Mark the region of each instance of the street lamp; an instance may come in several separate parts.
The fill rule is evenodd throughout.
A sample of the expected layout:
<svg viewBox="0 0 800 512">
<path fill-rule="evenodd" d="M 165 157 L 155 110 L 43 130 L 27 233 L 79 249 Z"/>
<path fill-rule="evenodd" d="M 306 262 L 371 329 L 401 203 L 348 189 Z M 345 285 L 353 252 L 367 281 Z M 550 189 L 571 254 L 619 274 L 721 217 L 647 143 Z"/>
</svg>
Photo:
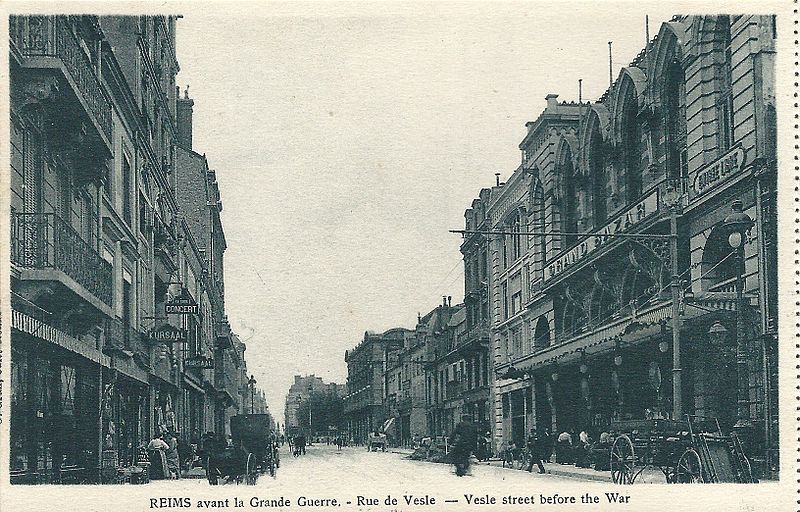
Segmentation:
<svg viewBox="0 0 800 512">
<path fill-rule="evenodd" d="M 254 404 L 255 386 L 257 382 L 253 374 L 252 376 L 252 373 L 248 381 L 248 385 L 250 386 L 251 392 L 251 414 L 254 414 Z"/>
<path fill-rule="evenodd" d="M 749 408 L 749 384 L 747 350 L 745 338 L 744 311 L 745 306 L 743 294 L 744 282 L 744 245 L 748 231 L 752 228 L 754 222 L 743 210 L 742 201 L 737 199 L 731 204 L 732 212 L 723 220 L 723 228 L 728 234 L 728 242 L 735 254 L 736 277 L 736 357 L 737 379 L 737 421 L 733 428 L 747 435 L 753 428 Z"/>
<path fill-rule="evenodd" d="M 669 242 L 671 270 L 671 281 L 670 285 L 672 298 L 672 330 L 673 366 L 672 370 L 673 378 L 673 407 L 672 420 L 680 420 L 683 415 L 682 397 L 683 391 L 682 385 L 681 350 L 681 333 L 682 327 L 681 304 L 683 292 L 680 276 L 678 257 L 678 231 L 677 220 L 682 207 L 682 195 L 679 189 L 679 184 L 673 183 L 671 187 L 666 188 L 665 201 L 669 208 L 670 216 L 670 235 Z"/>
</svg>

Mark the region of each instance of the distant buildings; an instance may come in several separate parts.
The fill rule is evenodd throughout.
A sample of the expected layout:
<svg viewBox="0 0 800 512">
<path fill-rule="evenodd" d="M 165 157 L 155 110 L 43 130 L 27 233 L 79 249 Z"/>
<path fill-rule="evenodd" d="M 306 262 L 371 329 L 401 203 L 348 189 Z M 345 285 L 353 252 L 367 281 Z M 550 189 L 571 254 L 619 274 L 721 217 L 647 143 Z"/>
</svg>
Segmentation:
<svg viewBox="0 0 800 512">
<path fill-rule="evenodd" d="M 339 397 L 343 396 L 345 392 L 344 386 L 334 383 L 325 383 L 321 378 L 313 374 L 305 376 L 295 375 L 293 384 L 290 387 L 285 400 L 284 423 L 284 429 L 288 432 L 296 431 L 301 428 L 302 424 L 298 415 L 298 411 L 303 402 L 309 400 L 312 394 L 324 393 Z"/>
</svg>

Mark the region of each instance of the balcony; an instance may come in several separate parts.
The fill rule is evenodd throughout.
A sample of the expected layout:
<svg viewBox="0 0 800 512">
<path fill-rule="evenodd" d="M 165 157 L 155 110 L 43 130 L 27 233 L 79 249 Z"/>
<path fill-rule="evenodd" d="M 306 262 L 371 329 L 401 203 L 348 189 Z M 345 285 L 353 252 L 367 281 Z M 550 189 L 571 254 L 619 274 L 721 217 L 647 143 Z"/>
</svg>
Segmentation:
<svg viewBox="0 0 800 512">
<path fill-rule="evenodd" d="M 239 370 L 227 354 L 220 358 L 218 356 L 215 368 L 215 387 L 222 396 L 225 401 L 232 405 L 238 405 L 240 397 L 240 391 Z"/>
<path fill-rule="evenodd" d="M 485 325 L 481 323 L 476 323 L 462 334 L 458 336 L 456 347 L 457 350 L 468 348 L 473 348 L 478 349 L 484 346 L 488 349 L 489 333 L 489 328 Z"/>
<path fill-rule="evenodd" d="M 11 54 L 18 56 L 21 66 L 26 69 L 43 70 L 52 70 L 59 73 L 75 93 L 74 98 L 80 105 L 99 136 L 107 154 L 112 151 L 112 107 L 102 88 L 95 66 L 92 62 L 83 43 L 76 35 L 73 29 L 72 17 L 62 16 L 10 16 L 9 22 Z M 56 99 L 64 97 L 57 83 L 42 81 L 42 76 L 32 73 L 24 79 L 37 80 L 36 84 L 47 84 L 46 88 L 36 87 L 38 99 Z M 69 122 L 71 117 L 68 112 L 63 111 L 61 102 L 54 102 L 52 112 L 61 121 Z M 86 22 L 86 17 L 80 20 Z"/>
<path fill-rule="evenodd" d="M 20 276 L 22 280 L 58 281 L 102 311 L 109 313 L 113 303 L 112 282 L 112 265 L 101 258 L 99 254 L 67 223 L 55 214 L 36 213 L 32 214 L 11 212 L 11 263 L 23 271 Z"/>
</svg>

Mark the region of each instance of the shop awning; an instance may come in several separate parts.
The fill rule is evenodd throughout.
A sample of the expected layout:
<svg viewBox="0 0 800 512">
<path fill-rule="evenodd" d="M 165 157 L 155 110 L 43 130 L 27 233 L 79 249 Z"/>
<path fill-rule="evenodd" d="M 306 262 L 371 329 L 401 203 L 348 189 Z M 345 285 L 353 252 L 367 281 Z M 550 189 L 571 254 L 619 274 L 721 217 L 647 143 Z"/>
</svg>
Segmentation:
<svg viewBox="0 0 800 512">
<path fill-rule="evenodd" d="M 635 315 L 618 320 L 592 331 L 574 338 L 567 342 L 555 344 L 526 358 L 514 362 L 514 367 L 519 370 L 531 370 L 557 362 L 562 363 L 579 357 L 584 351 L 587 356 L 605 351 L 613 347 L 614 342 L 621 337 L 632 324 L 636 323 L 642 339 L 648 337 L 649 333 L 645 332 L 655 327 L 653 334 L 660 332 L 661 322 L 669 318 L 671 307 L 671 301 L 657 305 Z"/>
<path fill-rule="evenodd" d="M 513 362 L 512 367 L 519 372 L 529 372 L 557 362 L 564 363 L 576 360 L 584 353 L 587 357 L 613 349 L 615 342 L 625 335 L 632 335 L 631 344 L 637 344 L 661 333 L 663 326 L 670 327 L 669 321 L 672 317 L 672 302 L 668 301 L 657 305 L 631 316 L 618 320 L 600 328 L 574 338 L 566 342 L 555 344 L 545 349 Z M 687 303 L 684 308 L 683 321 L 687 322 L 710 315 L 726 314 L 735 311 L 735 298 L 710 294 L 700 300 Z"/>
</svg>

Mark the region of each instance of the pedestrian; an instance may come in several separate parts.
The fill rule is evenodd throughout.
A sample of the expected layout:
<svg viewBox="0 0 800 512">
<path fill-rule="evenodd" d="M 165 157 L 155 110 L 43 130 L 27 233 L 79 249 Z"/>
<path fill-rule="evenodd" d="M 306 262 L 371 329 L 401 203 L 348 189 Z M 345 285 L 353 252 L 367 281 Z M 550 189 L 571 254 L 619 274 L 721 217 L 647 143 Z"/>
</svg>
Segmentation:
<svg viewBox="0 0 800 512">
<path fill-rule="evenodd" d="M 177 443 L 177 449 L 181 471 L 189 469 L 191 463 L 192 451 L 191 445 L 182 438 L 180 433 L 176 432 L 175 434 Z"/>
<path fill-rule="evenodd" d="M 572 450 L 572 435 L 565 430 L 557 437 L 556 454 L 556 459 L 559 464 L 568 464 L 572 462 L 573 455 Z"/>
<path fill-rule="evenodd" d="M 582 429 L 578 437 L 578 442 L 575 448 L 575 462 L 577 467 L 587 468 L 591 465 L 590 461 L 591 441 L 587 431 Z"/>
<path fill-rule="evenodd" d="M 470 415 L 462 415 L 462 420 L 455 428 L 452 435 L 453 443 L 452 459 L 455 466 L 457 476 L 461 477 L 469 473 L 470 458 L 477 445 L 477 430 Z"/>
<path fill-rule="evenodd" d="M 165 453 L 169 449 L 169 445 L 165 442 L 160 433 L 154 433 L 153 437 L 147 447 L 147 451 L 150 463 L 150 478 L 154 480 L 167 478 L 169 474 Z"/>
<path fill-rule="evenodd" d="M 531 429 L 528 437 L 527 444 L 529 452 L 529 462 L 527 470 L 528 472 L 532 472 L 532 468 L 535 462 L 541 475 L 545 473 L 545 469 L 543 465 L 543 460 L 545 441 L 542 436 L 538 436 L 535 429 Z"/>
<path fill-rule="evenodd" d="M 180 459 L 178 449 L 178 443 L 176 435 L 173 433 L 168 433 L 165 440 L 168 444 L 168 448 L 165 452 L 168 471 L 171 479 L 172 478 L 180 479 L 181 475 L 180 466 Z"/>
</svg>

